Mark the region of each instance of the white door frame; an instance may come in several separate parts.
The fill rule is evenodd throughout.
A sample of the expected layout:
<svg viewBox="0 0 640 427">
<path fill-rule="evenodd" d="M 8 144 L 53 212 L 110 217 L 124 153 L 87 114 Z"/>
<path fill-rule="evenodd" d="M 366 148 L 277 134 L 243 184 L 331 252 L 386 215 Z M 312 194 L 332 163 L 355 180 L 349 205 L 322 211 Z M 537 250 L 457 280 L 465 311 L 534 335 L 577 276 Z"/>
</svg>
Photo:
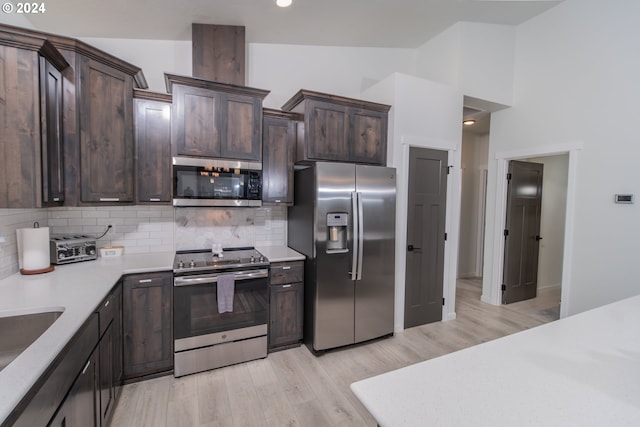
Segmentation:
<svg viewBox="0 0 640 427">
<path fill-rule="evenodd" d="M 568 154 L 569 158 L 564 240 L 563 257 L 563 265 L 561 289 L 562 299 L 560 309 L 560 317 L 565 317 L 569 309 L 568 304 L 571 288 L 571 275 L 570 262 L 572 258 L 573 246 L 573 220 L 575 212 L 575 200 L 578 154 L 583 147 L 583 142 L 572 142 L 568 143 L 550 146 L 541 146 L 518 150 L 498 152 L 495 154 L 496 164 L 496 181 L 495 185 L 496 191 L 496 207 L 494 217 L 493 268 L 489 291 L 489 295 L 483 295 L 483 300 L 495 305 L 501 305 L 501 292 L 504 258 L 504 237 L 501 231 L 506 228 L 506 216 L 507 182 L 506 177 L 509 161 L 529 158 Z"/>
</svg>

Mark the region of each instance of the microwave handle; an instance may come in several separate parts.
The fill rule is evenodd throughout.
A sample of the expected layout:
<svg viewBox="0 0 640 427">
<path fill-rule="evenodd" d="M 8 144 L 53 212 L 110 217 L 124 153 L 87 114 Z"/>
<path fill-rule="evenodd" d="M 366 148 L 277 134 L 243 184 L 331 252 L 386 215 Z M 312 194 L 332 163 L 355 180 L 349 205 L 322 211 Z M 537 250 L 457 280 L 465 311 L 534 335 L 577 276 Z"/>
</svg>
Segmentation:
<svg viewBox="0 0 640 427">
<path fill-rule="evenodd" d="M 219 276 L 224 274 L 211 274 L 211 275 L 176 277 L 174 280 L 174 286 L 190 286 L 216 283 Z M 260 269 L 258 270 L 233 272 L 235 282 L 249 279 L 268 278 L 268 269 Z"/>
</svg>

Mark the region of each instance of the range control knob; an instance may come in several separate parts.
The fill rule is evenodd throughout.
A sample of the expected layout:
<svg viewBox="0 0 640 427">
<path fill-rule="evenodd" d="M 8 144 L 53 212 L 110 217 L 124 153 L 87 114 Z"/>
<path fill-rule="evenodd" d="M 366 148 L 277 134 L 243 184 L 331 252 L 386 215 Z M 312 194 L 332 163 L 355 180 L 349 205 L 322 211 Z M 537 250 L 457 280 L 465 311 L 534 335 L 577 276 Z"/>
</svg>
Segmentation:
<svg viewBox="0 0 640 427">
<path fill-rule="evenodd" d="M 178 264 L 178 268 L 184 268 L 184 263 L 181 259 Z"/>
<path fill-rule="evenodd" d="M 255 257 L 252 255 L 250 258 L 250 262 L 253 263 L 255 262 Z"/>
<path fill-rule="evenodd" d="M 196 265 L 195 261 L 193 260 L 191 260 L 189 264 L 189 267 L 194 268 Z"/>
<path fill-rule="evenodd" d="M 264 256 L 260 256 L 259 260 L 260 262 L 264 262 L 265 260 Z"/>
</svg>

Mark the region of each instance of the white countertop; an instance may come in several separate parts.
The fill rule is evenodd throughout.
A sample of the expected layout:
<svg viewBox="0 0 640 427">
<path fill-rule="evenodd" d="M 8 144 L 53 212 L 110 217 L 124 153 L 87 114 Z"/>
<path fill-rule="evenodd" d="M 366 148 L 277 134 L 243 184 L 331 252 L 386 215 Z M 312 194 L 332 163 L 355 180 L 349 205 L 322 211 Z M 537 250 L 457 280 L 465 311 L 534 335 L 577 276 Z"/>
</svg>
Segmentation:
<svg viewBox="0 0 640 427">
<path fill-rule="evenodd" d="M 16 315 L 62 308 L 65 312 L 36 341 L 0 372 L 0 423 L 6 418 L 54 359 L 105 297 L 123 274 L 128 274 L 171 270 L 175 253 L 161 253 L 127 255 L 111 258 L 101 258 L 97 260 L 57 266 L 53 272 L 38 275 L 26 276 L 17 273 L 0 281 L 0 316 Z"/>
<path fill-rule="evenodd" d="M 257 250 L 265 256 L 271 262 L 279 262 L 294 261 L 305 260 L 305 256 L 290 248 L 286 246 L 264 246 L 262 247 L 256 247 Z"/>
<path fill-rule="evenodd" d="M 354 383 L 351 389 L 382 427 L 421 426 L 633 426 L 640 425 L 640 295 L 532 329 Z"/>
</svg>

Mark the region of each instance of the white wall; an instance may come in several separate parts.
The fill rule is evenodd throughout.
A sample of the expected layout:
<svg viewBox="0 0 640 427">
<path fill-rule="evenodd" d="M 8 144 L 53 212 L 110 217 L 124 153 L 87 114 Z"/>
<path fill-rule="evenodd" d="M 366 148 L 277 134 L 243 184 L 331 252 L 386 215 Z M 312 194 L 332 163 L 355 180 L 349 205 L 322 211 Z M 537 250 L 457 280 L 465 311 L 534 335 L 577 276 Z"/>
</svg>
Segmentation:
<svg viewBox="0 0 640 427">
<path fill-rule="evenodd" d="M 446 84 L 462 91 L 465 95 L 503 105 L 513 105 L 513 72 L 515 49 L 515 26 L 460 22 L 452 26 L 417 49 L 416 76 Z"/>
<path fill-rule="evenodd" d="M 463 131 L 461 169 L 462 169 L 461 190 L 460 236 L 457 273 L 459 277 L 479 277 L 483 274 L 480 261 L 482 249 L 478 247 L 478 240 L 484 230 L 481 221 L 484 217 L 483 204 L 481 198 L 484 194 L 484 175 L 487 168 L 489 143 L 489 134 L 480 135 Z"/>
<path fill-rule="evenodd" d="M 563 155 L 532 158 L 526 160 L 544 165 L 543 176 L 541 225 L 540 235 L 544 239 L 540 241 L 539 250 L 538 277 L 538 288 L 553 286 L 560 286 L 562 281 L 563 254 L 564 242 L 566 205 L 568 178 L 568 154 Z"/>
<path fill-rule="evenodd" d="M 448 151 L 448 164 L 454 166 L 448 179 L 446 231 L 449 235 L 445 248 L 444 295 L 447 303 L 443 308 L 443 320 L 455 318 L 455 288 L 458 242 L 458 230 L 460 206 L 460 158 L 462 134 L 461 128 L 463 96 L 460 92 L 448 86 L 407 75 L 396 73 L 363 92 L 363 98 L 392 105 L 393 119 L 393 126 L 389 134 L 389 139 L 391 155 L 388 164 L 397 168 L 396 235 L 396 245 L 395 332 L 404 329 L 404 305 L 407 232 L 406 228 L 408 188 L 409 152 L 410 146 L 430 148 Z"/>
<path fill-rule="evenodd" d="M 360 48 L 263 44 L 248 44 L 246 48 L 247 73 L 245 85 L 272 91 L 262 103 L 266 107 L 278 109 L 301 88 L 351 97 L 359 97 L 362 90 L 396 71 L 408 73 L 412 71 L 415 61 L 415 51 L 410 49 Z M 83 38 L 83 41 L 142 68 L 151 91 L 166 92 L 164 77 L 165 72 L 184 75 L 192 75 L 192 49 L 190 41 L 113 39 L 101 38 Z"/>
<path fill-rule="evenodd" d="M 514 91 L 516 107 L 492 114 L 490 159 L 496 152 L 575 142 L 582 144 L 577 160 L 575 215 L 569 218 L 575 236 L 569 243 L 571 258 L 567 260 L 567 293 L 563 288 L 563 307 L 569 315 L 640 293 L 640 282 L 635 268 L 640 247 L 639 205 L 615 205 L 612 198 L 615 193 L 640 193 L 640 179 L 637 122 L 640 111 L 637 95 L 640 91 L 640 55 L 640 26 L 636 25 L 640 12 L 640 1 L 612 0 L 604 4 L 598 0 L 567 0 L 552 9 L 518 27 L 517 36 Z M 497 178 L 495 174 L 496 163 L 491 163 L 489 176 L 488 217 L 493 216 L 496 199 L 492 186 Z M 494 257 L 501 256 L 488 244 L 485 267 L 491 266 Z M 487 236 L 497 232 L 488 224 Z"/>
</svg>

